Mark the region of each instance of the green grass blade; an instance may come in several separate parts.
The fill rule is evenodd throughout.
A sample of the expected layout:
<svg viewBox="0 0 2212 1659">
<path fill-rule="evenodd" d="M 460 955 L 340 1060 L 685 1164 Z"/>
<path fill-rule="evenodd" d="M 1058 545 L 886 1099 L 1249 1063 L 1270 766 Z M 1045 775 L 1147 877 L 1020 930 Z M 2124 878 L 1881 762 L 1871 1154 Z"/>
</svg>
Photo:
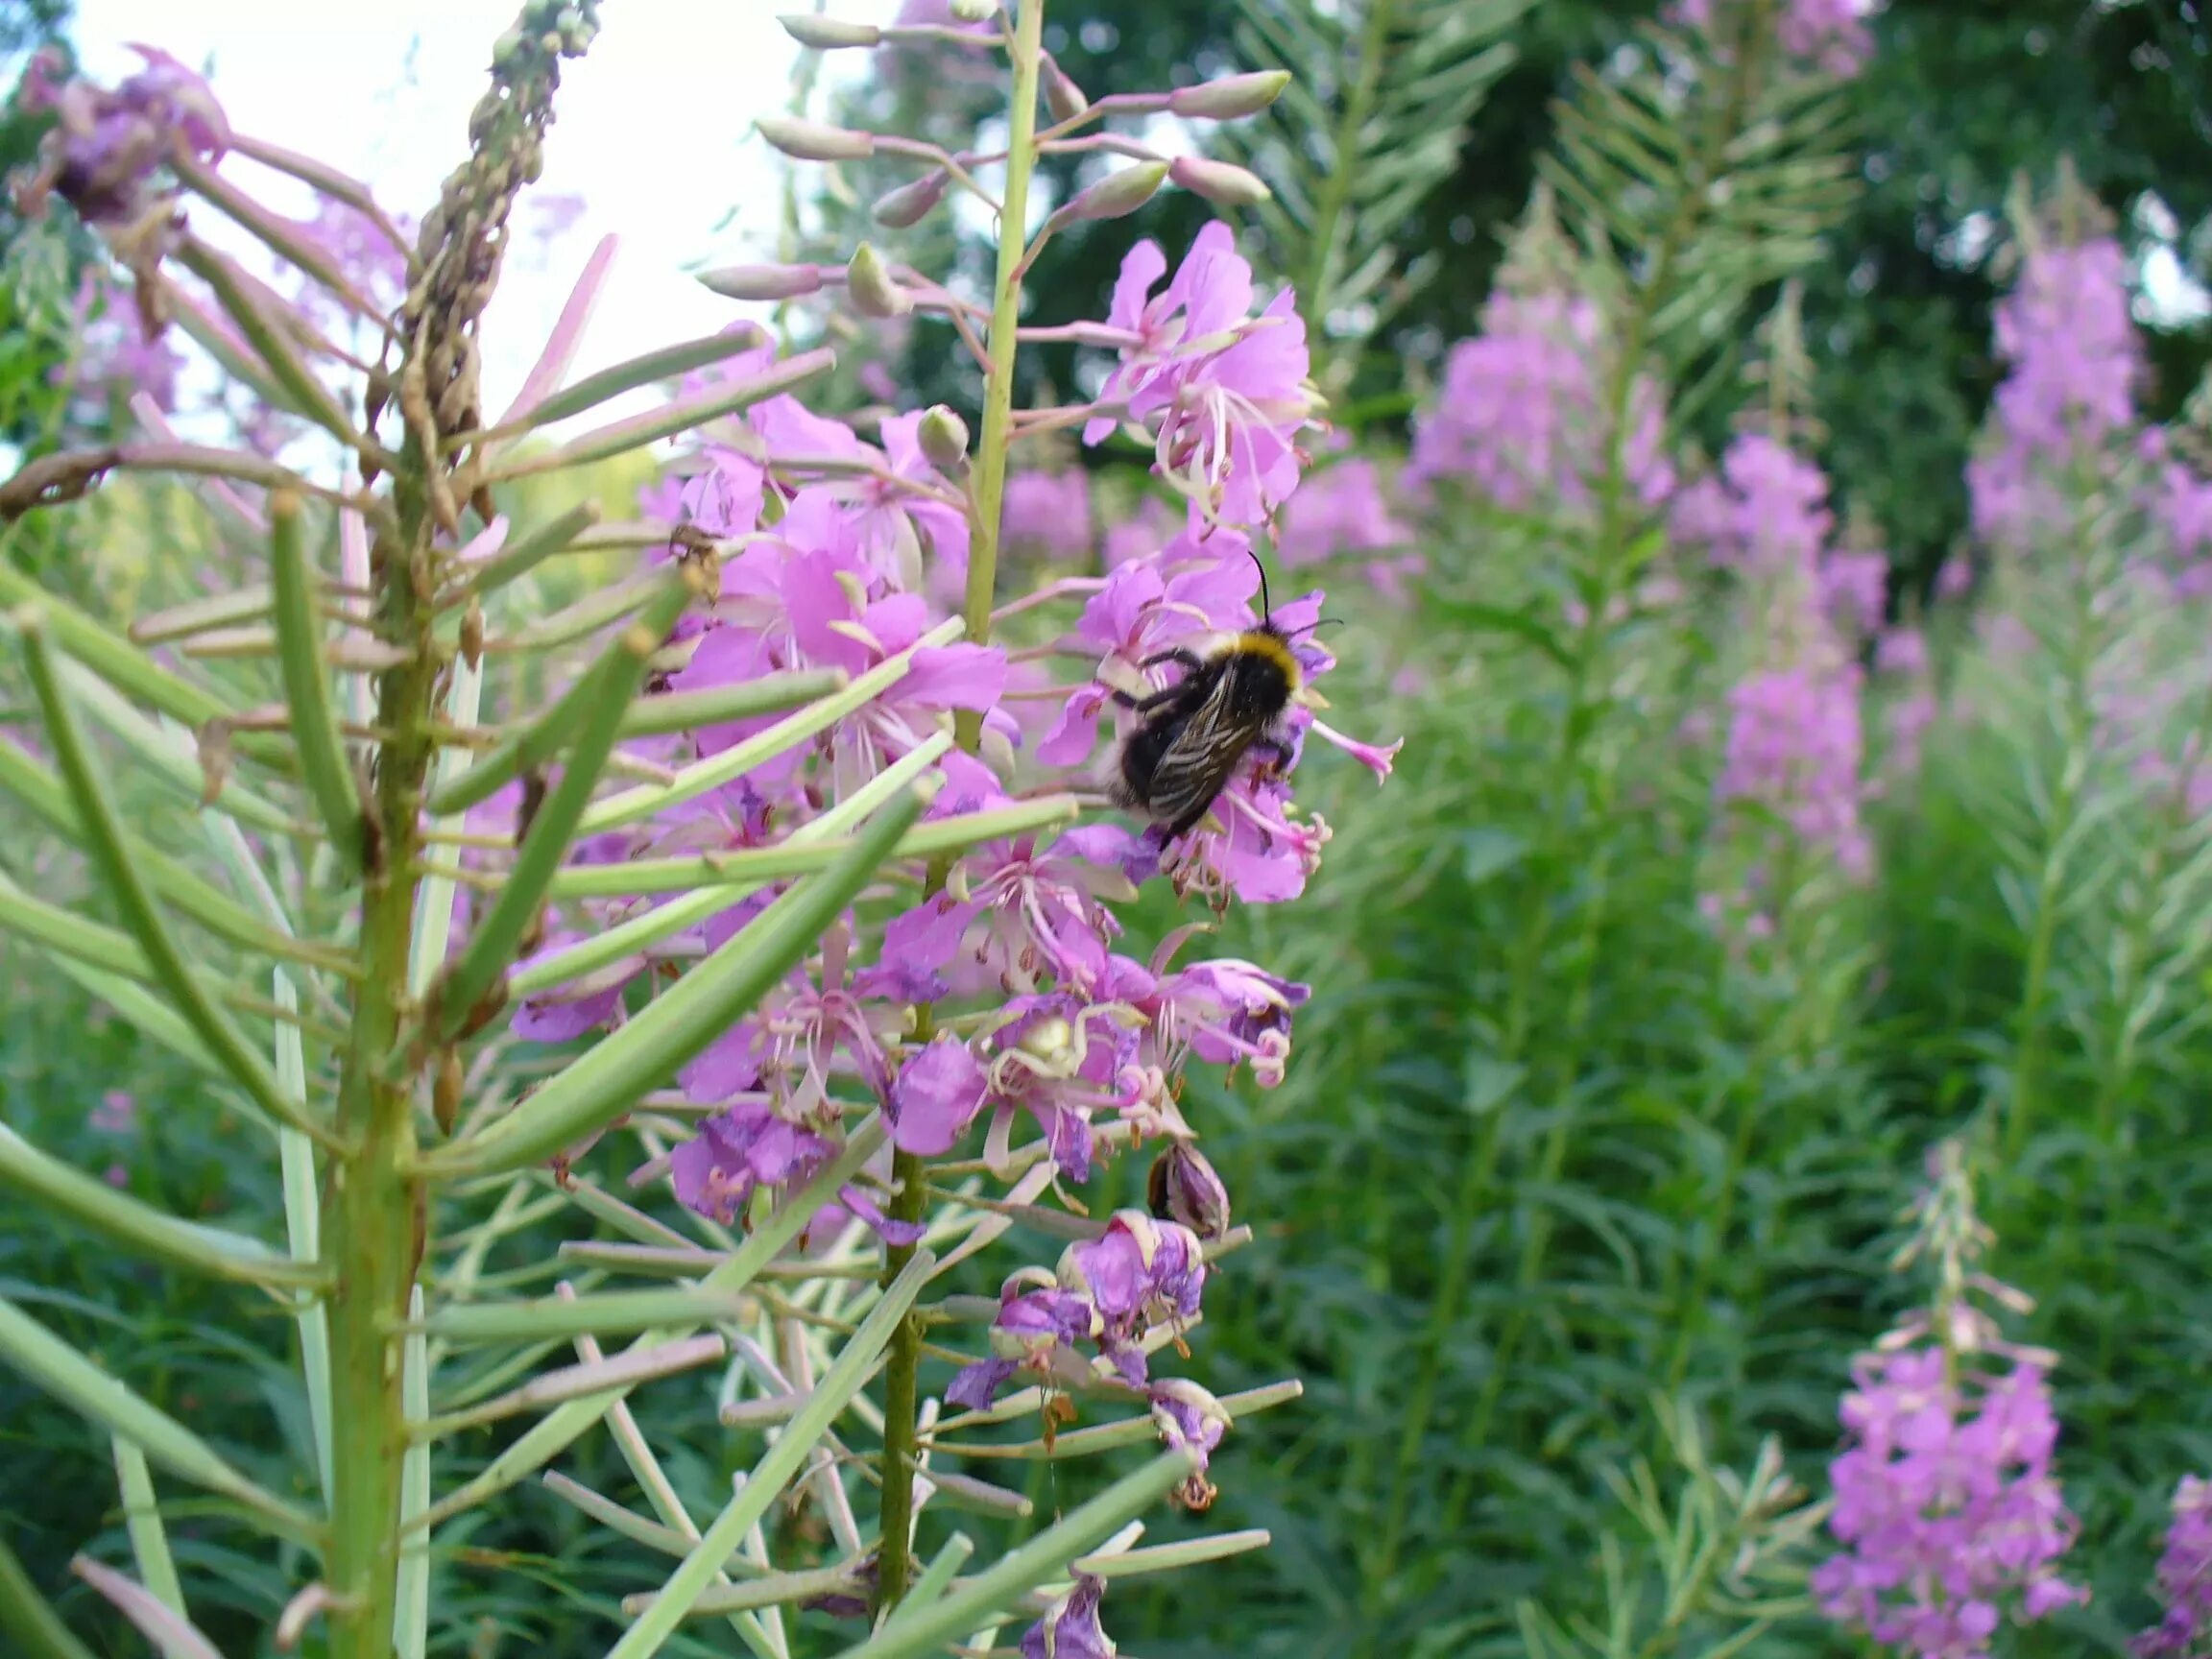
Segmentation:
<svg viewBox="0 0 2212 1659">
<path fill-rule="evenodd" d="M 727 330 L 652 351 L 592 373 L 503 422 L 498 432 L 485 436 L 494 438 L 568 420 L 628 392 L 686 373 L 752 349 L 752 338 L 743 332 Z"/>
<path fill-rule="evenodd" d="M 87 839 L 87 851 L 103 874 L 172 1007 L 264 1115 L 327 1142 L 328 1132 L 307 1116 L 303 1101 L 284 1094 L 273 1070 L 192 974 L 128 847 L 119 817 L 55 666 L 54 653 L 37 620 L 19 618 L 27 666 L 45 716 L 48 734 Z"/>
<path fill-rule="evenodd" d="M 172 1216 L 38 1149 L 5 1124 L 0 1124 L 0 1186 L 11 1188 L 144 1258 L 179 1271 L 225 1281 L 275 1287 L 311 1288 L 322 1282 L 319 1268 L 287 1260 L 247 1236 Z"/>
<path fill-rule="evenodd" d="M 597 523 L 602 514 L 596 504 L 586 501 L 503 547 L 500 553 L 474 569 L 444 599 L 449 606 L 494 591 L 516 581 L 570 545 L 576 538 Z"/>
<path fill-rule="evenodd" d="M 269 497 L 275 630 L 279 672 L 306 789 L 349 875 L 362 869 L 368 826 L 337 722 L 324 643 L 325 629 L 318 601 L 318 580 L 305 549 L 299 496 L 281 490 Z"/>
<path fill-rule="evenodd" d="M 0 606 L 37 606 L 45 623 L 69 655 L 120 690 L 194 728 L 233 711 L 212 694 L 165 671 L 124 637 L 56 596 L 4 560 L 0 560 Z"/>
<path fill-rule="evenodd" d="M 321 1297 L 301 1299 L 295 1312 L 319 1483 L 326 1506 L 333 1489 L 331 1474 L 332 1439 L 331 1380 L 326 1305 Z M 280 1171 L 289 1252 L 295 1262 L 309 1266 L 320 1262 L 320 1189 L 316 1174 L 314 1146 L 308 1138 L 293 1128 L 277 1128 Z M 280 1084 L 305 1095 L 304 1046 L 296 1027 L 276 1027 L 276 1065 Z M 288 974 L 280 968 L 275 971 L 275 996 L 280 1005 L 296 1005 L 298 996 Z"/>
<path fill-rule="evenodd" d="M 25 1659 L 95 1659 L 91 1652 L 66 1627 L 22 1568 L 20 1561 L 0 1536 L 0 1629 L 13 1644 L 12 1650 Z"/>
<path fill-rule="evenodd" d="M 129 937 L 114 929 L 32 897 L 4 875 L 0 875 L 0 926 L 49 950 L 109 973 L 143 981 L 152 978 L 152 970 L 142 950 Z"/>
<path fill-rule="evenodd" d="M 200 1438 L 26 1314 L 12 1302 L 0 1296 L 0 1358 L 66 1405 L 118 1435 L 133 1441 L 156 1462 L 180 1477 L 236 1502 L 270 1522 L 278 1532 L 297 1538 L 311 1537 L 315 1529 L 308 1518 L 234 1469 Z"/>
<path fill-rule="evenodd" d="M 90 967 L 65 957 L 56 957 L 55 966 L 96 998 L 115 1010 L 134 1030 L 156 1041 L 216 1078 L 225 1077 L 224 1070 L 190 1028 L 160 998 L 140 983 Z M 256 1111 L 252 1114 L 255 1121 L 274 1128 Z"/>
<path fill-rule="evenodd" d="M 926 1659 L 1013 1604 L 1020 1597 L 1066 1573 L 1067 1567 L 1154 1503 L 1194 1469 L 1194 1460 L 1184 1451 L 1168 1451 L 1117 1483 L 930 1606 L 898 1614 L 876 1636 L 841 1655 L 839 1659 Z"/>
<path fill-rule="evenodd" d="M 756 1227 L 741 1246 L 700 1281 L 699 1289 L 732 1293 L 749 1285 L 760 1270 L 795 1239 L 823 1206 L 834 1200 L 840 1187 L 852 1179 L 883 1144 L 886 1129 L 878 1112 L 854 1128 L 838 1158 Z M 483 1502 L 535 1473 L 599 1422 L 617 1402 L 627 1397 L 632 1385 L 624 1384 L 607 1392 L 561 1405 L 496 1455 L 482 1473 L 434 1504 L 421 1525 L 434 1526 Z M 693 1335 L 694 1327 L 677 1326 L 640 1335 L 624 1353 L 634 1354 Z"/>
<path fill-rule="evenodd" d="M 939 625 L 908 648 L 853 680 L 844 691 L 800 710 L 728 750 L 680 770 L 673 783 L 642 785 L 609 798 L 587 814 L 580 832 L 589 834 L 637 822 L 716 788 L 805 741 L 853 713 L 905 676 L 918 650 L 945 645 L 960 637 L 964 626 L 956 618 Z"/>
<path fill-rule="evenodd" d="M 926 1250 L 918 1250 L 820 1380 L 806 1403 L 754 1469 L 741 1489 L 710 1526 L 642 1613 L 610 1651 L 609 1659 L 645 1659 L 657 1652 L 686 1616 L 715 1575 L 806 1463 L 820 1439 L 869 1379 L 893 1334 L 934 1270 L 936 1259 Z"/>
<path fill-rule="evenodd" d="M 711 956 L 697 964 L 637 1015 L 487 1128 L 421 1160 L 424 1173 L 439 1177 L 476 1176 L 509 1171 L 539 1161 L 598 1129 L 704 1049 L 795 965 L 876 873 L 923 807 L 923 794 L 913 791 L 885 808 L 836 865 L 788 890 Z"/>
<path fill-rule="evenodd" d="M 659 589 L 637 622 L 622 630 L 582 683 L 589 689 L 581 711 L 583 722 L 566 753 L 561 780 L 538 810 L 494 902 L 431 994 L 427 1022 L 439 1041 L 452 1041 L 510 965 L 517 943 L 540 913 L 554 877 L 571 846 L 618 733 L 620 720 L 643 682 L 650 658 L 693 595 L 689 577 L 678 570 Z"/>
<path fill-rule="evenodd" d="M 207 779 L 198 760 L 193 739 L 187 733 L 181 746 L 105 681 L 72 660 L 60 664 L 72 692 L 90 716 L 148 761 L 159 777 L 186 799 L 198 804 L 203 797 Z M 228 779 L 213 807 L 269 833 L 291 836 L 300 827 L 289 812 Z"/>
<path fill-rule="evenodd" d="M 773 674 L 726 685 L 689 691 L 662 693 L 635 703 L 624 717 L 622 735 L 629 737 L 686 733 L 745 718 L 794 709 L 843 689 L 850 680 L 842 670 L 799 670 Z"/>
<path fill-rule="evenodd" d="M 974 1552 L 974 1544 L 966 1533 L 954 1532 L 913 1583 L 905 1599 L 901 1602 L 897 1618 L 915 1617 L 941 1599 L 950 1588 L 955 1577 Z"/>
<path fill-rule="evenodd" d="M 112 1447 L 126 1523 L 141 1582 L 149 1593 L 180 1617 L 189 1617 L 152 1484 L 151 1473 L 143 1452 L 128 1438 L 113 1436 Z"/>
</svg>

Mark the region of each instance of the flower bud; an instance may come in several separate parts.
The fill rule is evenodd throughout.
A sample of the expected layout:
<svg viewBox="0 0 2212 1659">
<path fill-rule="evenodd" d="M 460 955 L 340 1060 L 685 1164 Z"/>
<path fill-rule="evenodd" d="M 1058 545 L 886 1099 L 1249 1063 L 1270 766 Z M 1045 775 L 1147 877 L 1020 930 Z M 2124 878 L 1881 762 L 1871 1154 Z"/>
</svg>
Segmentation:
<svg viewBox="0 0 2212 1659">
<path fill-rule="evenodd" d="M 1194 1148 L 1183 1142 L 1171 1143 L 1152 1165 L 1148 1182 L 1149 1207 L 1154 1217 L 1175 1221 L 1189 1228 L 1202 1240 L 1214 1241 L 1227 1233 L 1230 1223 L 1230 1205 L 1225 1187 L 1208 1160 Z"/>
<path fill-rule="evenodd" d="M 788 116 L 767 115 L 757 118 L 756 129 L 772 147 L 796 159 L 815 161 L 863 160 L 874 154 L 874 134 Z"/>
<path fill-rule="evenodd" d="M 819 272 L 811 266 L 756 264 L 723 267 L 700 275 L 699 280 L 710 291 L 726 298 L 743 301 L 780 301 L 818 293 L 824 285 Z"/>
<path fill-rule="evenodd" d="M 953 21 L 960 23 L 973 23 L 988 21 L 996 15 L 999 9 L 999 0 L 950 0 L 949 10 Z"/>
<path fill-rule="evenodd" d="M 889 228 L 907 228 L 918 223 L 936 207 L 945 195 L 950 176 L 941 169 L 887 192 L 877 201 L 871 211 L 876 222 Z"/>
<path fill-rule="evenodd" d="M 950 470 L 958 467 L 966 457 L 970 441 L 969 428 L 963 420 L 947 405 L 937 404 L 927 409 L 918 426 L 917 443 L 926 459 L 940 469 Z"/>
<path fill-rule="evenodd" d="M 1258 176 L 1235 164 L 1195 156 L 1180 156 L 1170 164 L 1169 176 L 1177 185 L 1221 206 L 1254 206 L 1271 199 L 1271 191 Z"/>
<path fill-rule="evenodd" d="M 1042 65 L 1045 94 L 1048 111 L 1055 121 L 1066 122 L 1081 115 L 1090 108 L 1090 100 L 1050 56 L 1046 56 Z"/>
<path fill-rule="evenodd" d="M 1064 211 L 1069 221 L 1105 220 L 1122 217 L 1142 207 L 1153 197 L 1170 175 L 1170 163 L 1154 161 L 1118 170 L 1075 195 Z"/>
<path fill-rule="evenodd" d="M 864 317 L 886 319 L 903 315 L 911 311 L 913 301 L 910 294 L 897 284 L 870 244 L 862 242 L 856 249 L 847 269 L 847 287 L 853 308 Z"/>
<path fill-rule="evenodd" d="M 1243 118 L 1268 108 L 1292 79 L 1287 71 L 1238 73 L 1173 91 L 1168 95 L 1168 112 L 1186 118 L 1223 120 Z"/>
<path fill-rule="evenodd" d="M 857 47 L 874 47 L 881 41 L 881 31 L 877 26 L 852 23 L 810 14 L 781 14 L 778 21 L 789 36 L 802 46 L 823 51 Z"/>
</svg>

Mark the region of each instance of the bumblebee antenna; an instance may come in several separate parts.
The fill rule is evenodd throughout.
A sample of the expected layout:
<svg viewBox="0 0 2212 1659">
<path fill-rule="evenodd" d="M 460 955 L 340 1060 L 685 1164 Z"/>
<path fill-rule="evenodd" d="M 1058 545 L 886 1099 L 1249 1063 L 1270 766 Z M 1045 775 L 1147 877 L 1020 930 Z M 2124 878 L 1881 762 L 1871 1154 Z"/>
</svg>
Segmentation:
<svg viewBox="0 0 2212 1659">
<path fill-rule="evenodd" d="M 1262 602 L 1262 623 L 1271 618 L 1272 609 L 1264 565 L 1256 551 L 1248 546 L 1247 551 L 1259 571 Z"/>
<path fill-rule="evenodd" d="M 1325 626 L 1337 625 L 1344 625 L 1343 619 L 1324 616 L 1306 627 L 1295 631 L 1294 636 L 1312 633 Z"/>
</svg>

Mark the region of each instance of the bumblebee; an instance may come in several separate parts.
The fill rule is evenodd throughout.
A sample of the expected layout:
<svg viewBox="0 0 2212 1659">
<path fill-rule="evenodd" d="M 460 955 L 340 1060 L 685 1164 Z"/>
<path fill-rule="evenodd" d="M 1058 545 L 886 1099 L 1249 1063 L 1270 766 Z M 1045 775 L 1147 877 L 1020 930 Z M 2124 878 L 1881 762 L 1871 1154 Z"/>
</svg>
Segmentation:
<svg viewBox="0 0 2212 1659">
<path fill-rule="evenodd" d="M 1185 835 L 1204 818 L 1248 753 L 1277 766 L 1288 764 L 1292 751 L 1275 729 L 1302 685 L 1302 672 L 1286 633 L 1274 623 L 1262 565 L 1262 617 L 1257 626 L 1226 637 L 1203 655 L 1182 647 L 1161 653 L 1139 664 L 1146 669 L 1172 662 L 1184 671 L 1177 683 L 1142 699 L 1116 688 L 1114 700 L 1142 718 L 1118 749 L 1111 792 L 1118 805 L 1143 813 L 1172 840 Z"/>
</svg>

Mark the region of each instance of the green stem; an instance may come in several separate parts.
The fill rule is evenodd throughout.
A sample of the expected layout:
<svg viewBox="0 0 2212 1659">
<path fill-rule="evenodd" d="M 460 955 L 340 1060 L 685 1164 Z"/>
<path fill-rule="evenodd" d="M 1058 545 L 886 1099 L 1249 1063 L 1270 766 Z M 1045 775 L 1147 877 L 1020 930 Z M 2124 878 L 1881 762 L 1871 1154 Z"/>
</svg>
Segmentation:
<svg viewBox="0 0 2212 1659">
<path fill-rule="evenodd" d="M 331 1659 L 386 1659 L 392 1650 L 397 1599 L 403 1462 L 408 1449 L 401 1336 L 421 1251 L 426 1199 L 421 1182 L 408 1174 L 416 1156 L 412 1075 L 393 1063 L 408 1004 L 409 962 L 415 923 L 418 837 L 426 779 L 435 749 L 430 731 L 437 664 L 432 613 L 420 596 L 429 593 L 432 522 L 421 480 L 436 462 L 412 438 L 397 483 L 404 540 L 374 565 L 381 574 L 378 614 L 386 637 L 412 644 L 409 661 L 380 676 L 377 720 L 389 736 L 379 756 L 373 809 L 380 831 L 380 854 L 365 877 L 360 939 L 361 984 L 339 1085 L 337 1123 L 349 1151 L 334 1174 L 325 1236 L 339 1286 L 329 1304 L 332 1412 L 331 1546 L 325 1577 L 333 1594 Z"/>
<path fill-rule="evenodd" d="M 1011 51 L 1012 70 L 1006 175 L 1001 207 L 983 411 L 974 462 L 970 552 L 964 602 L 967 639 L 987 644 L 995 596 L 1000 518 L 1010 443 L 1027 198 L 1034 162 L 1045 0 L 1022 0 Z M 913 1455 L 917 1442 L 918 1375 L 924 1346 L 922 1325 L 910 1313 L 894 1333 L 886 1354 L 882 1482 L 879 1502 L 878 1609 L 897 1606 L 912 1581 Z M 896 1220 L 920 1221 L 926 1202 L 926 1166 L 918 1154 L 896 1152 L 892 1169 L 898 1188 L 888 1214 Z M 981 743 L 981 714 L 964 709 L 955 713 L 955 734 L 961 748 L 973 755 Z M 912 1249 L 886 1245 L 884 1282 L 887 1286 L 910 1260 Z M 940 889 L 946 873 L 942 863 L 931 867 L 929 888 Z M 927 1009 L 916 1037 L 927 1041 Z"/>
</svg>

